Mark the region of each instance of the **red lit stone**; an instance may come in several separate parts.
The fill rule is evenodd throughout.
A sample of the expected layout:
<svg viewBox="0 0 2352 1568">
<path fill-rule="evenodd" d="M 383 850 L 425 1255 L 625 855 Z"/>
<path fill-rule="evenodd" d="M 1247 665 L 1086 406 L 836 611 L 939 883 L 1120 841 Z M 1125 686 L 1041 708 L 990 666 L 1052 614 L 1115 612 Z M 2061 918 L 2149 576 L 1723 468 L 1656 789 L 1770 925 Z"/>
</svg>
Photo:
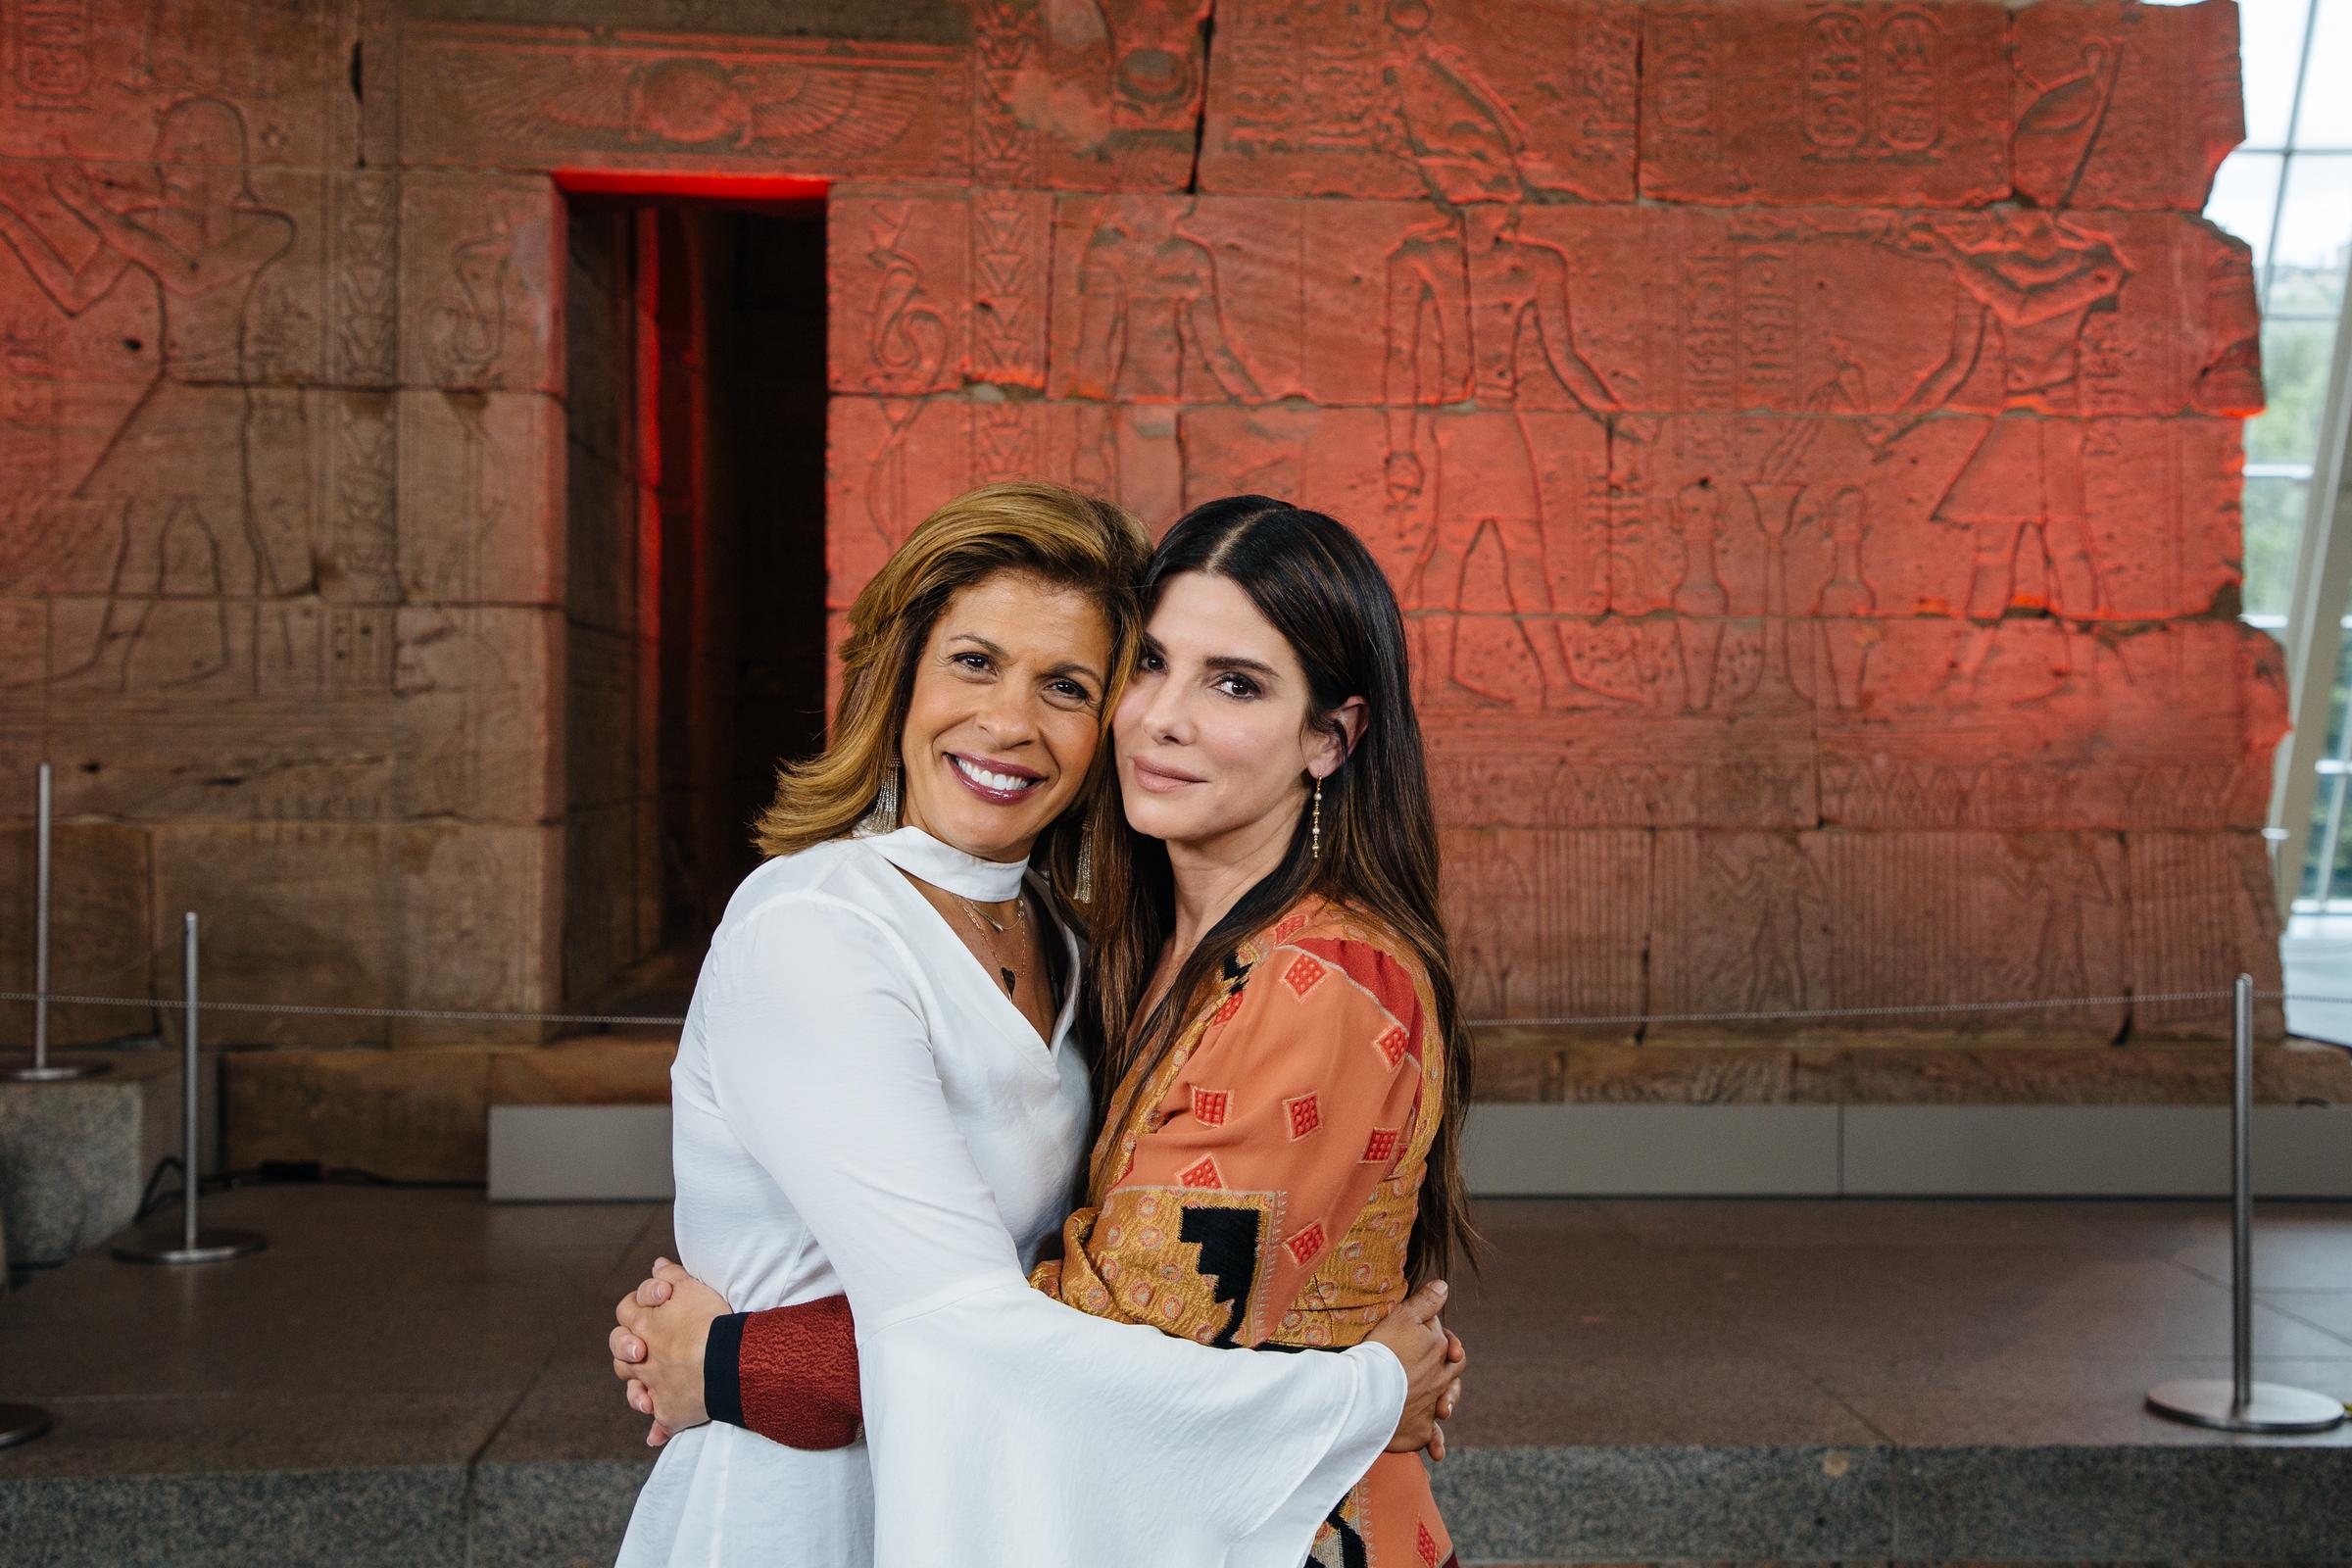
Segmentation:
<svg viewBox="0 0 2352 1568">
<path fill-rule="evenodd" d="M 1201 188 L 1214 191 L 1432 197 L 1454 201 L 1632 198 L 1636 146 L 1638 17 L 1635 6 L 1608 0 L 1505 8 L 1413 4 L 1348 6 L 1248 0 L 1217 7 L 1216 52 L 1200 171 Z"/>
<path fill-rule="evenodd" d="M 2019 9 L 2013 14 L 2014 114 L 2012 160 L 2016 194 L 2044 207 L 2168 209 L 2191 213 L 2202 209 L 2221 160 L 2244 135 L 2237 68 L 2238 19 L 2231 5 L 2156 6 L 2122 0 L 2055 0 Z"/>
<path fill-rule="evenodd" d="M 1793 10 L 1773 0 L 1724 0 L 1717 4 L 1654 4 L 1643 12 L 1641 186 L 1652 199 L 1742 204 L 1848 203 L 1959 208 L 1994 200 L 2008 194 L 2008 10 L 1996 0 L 1958 0 L 1931 7 L 1866 0 Z"/>
</svg>

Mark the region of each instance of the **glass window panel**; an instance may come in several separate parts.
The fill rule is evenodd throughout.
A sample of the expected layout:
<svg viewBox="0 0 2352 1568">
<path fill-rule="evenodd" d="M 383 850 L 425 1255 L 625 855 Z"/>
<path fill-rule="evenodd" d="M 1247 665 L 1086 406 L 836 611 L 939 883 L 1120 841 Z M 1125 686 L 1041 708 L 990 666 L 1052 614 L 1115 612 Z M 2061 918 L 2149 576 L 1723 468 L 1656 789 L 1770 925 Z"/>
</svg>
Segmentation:
<svg viewBox="0 0 2352 1568">
<path fill-rule="evenodd" d="M 2245 482 L 2243 501 L 2244 526 L 2244 566 L 2243 611 L 2254 613 L 2285 614 L 2289 607 L 2291 580 L 2305 517 L 2307 484 L 2300 481 L 2255 477 Z"/>
<path fill-rule="evenodd" d="M 2320 864 L 2326 850 L 2326 827 L 2333 799 L 2352 786 L 2352 777 L 2323 773 L 2318 780 L 2308 836 L 2303 847 L 2304 866 L 2300 896 L 2315 897 L 2320 894 Z M 2348 637 L 2339 659 L 2323 757 L 2341 756 L 2348 689 L 2352 689 L 2352 637 Z M 2333 902 L 2352 898 L 2352 801 L 2348 801 L 2340 825 L 2333 872 L 2326 891 Z"/>
<path fill-rule="evenodd" d="M 2282 172 L 2282 154 L 2240 152 L 2229 154 L 2218 171 L 2204 216 L 2252 247 L 2257 280 L 2261 277 Z"/>
<path fill-rule="evenodd" d="M 2317 898 L 2320 893 L 2320 864 L 2325 846 L 2326 826 L 2333 794 L 2346 786 L 2343 779 L 2323 775 L 2319 782 L 2303 848 L 2304 869 L 2298 894 L 2301 898 Z M 2340 872 L 2331 881 L 2330 894 L 2340 900 L 2352 885 Z M 2338 844 L 2338 861 L 2342 859 L 2343 846 Z"/>
<path fill-rule="evenodd" d="M 2310 0 L 2239 0 L 2241 73 L 2245 99 L 2246 142 L 2247 146 L 2278 148 L 2285 145 L 2297 75 L 2302 60 L 2302 42 L 2311 8 Z"/>
<path fill-rule="evenodd" d="M 2332 351 L 2335 321 L 2272 319 L 2262 327 L 2263 374 L 2268 408 L 2248 422 L 2245 453 L 2249 462 L 2310 465 L 2315 461 Z"/>
<path fill-rule="evenodd" d="M 2288 160 L 2266 309 L 2269 313 L 2313 312 L 2332 316 L 2341 305 L 2348 253 L 2352 255 L 2352 153 L 2298 154 Z"/>
<path fill-rule="evenodd" d="M 2344 90 L 2347 62 L 2352 62 L 2352 0 L 2320 0 L 2307 55 L 2308 62 L 2296 124 L 2293 128 L 2293 145 L 2300 149 L 2317 148 L 2352 149 L 2352 95 Z"/>
<path fill-rule="evenodd" d="M 2323 756 L 2327 758 L 2337 758 L 2343 756 L 2343 728 L 2347 711 L 2346 701 L 2348 688 L 2352 688 L 2352 636 L 2348 636 L 2339 652 L 2337 676 L 2332 695 Z M 2342 891 L 2352 894 L 2352 884 L 2347 884 Z"/>
</svg>

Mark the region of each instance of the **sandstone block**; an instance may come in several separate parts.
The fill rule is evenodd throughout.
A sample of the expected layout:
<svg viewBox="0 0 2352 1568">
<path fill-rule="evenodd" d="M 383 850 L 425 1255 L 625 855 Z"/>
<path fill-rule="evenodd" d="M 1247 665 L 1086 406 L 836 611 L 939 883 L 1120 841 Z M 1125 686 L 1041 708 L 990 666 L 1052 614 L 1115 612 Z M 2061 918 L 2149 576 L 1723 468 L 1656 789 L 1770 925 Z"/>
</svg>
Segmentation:
<svg viewBox="0 0 2352 1568">
<path fill-rule="evenodd" d="M 1715 5 L 1659 4 L 1643 10 L 1641 180 L 1642 194 L 1656 199 L 1728 203 L 1893 202 L 1919 206 L 1970 206 L 1997 199 L 2008 193 L 2008 12 L 1993 0 L 1963 0 L 1931 8 L 1870 1 L 1810 8 L 1801 20 L 1769 0 L 1729 0 Z"/>
<path fill-rule="evenodd" d="M 2214 829 L 2258 826 L 2264 821 L 2274 749 L 2284 732 L 2283 685 L 2276 642 L 2233 621 L 2186 621 L 2111 638 L 2017 618 L 1989 626 L 1924 618 L 1886 623 L 1874 650 L 1863 707 L 1819 729 L 1824 820 L 1853 826 L 1975 826 L 2015 830 L 2062 827 Z"/>
<path fill-rule="evenodd" d="M 310 1160 L 404 1180 L 481 1180 L 486 1168 L 488 1071 L 492 1051 L 476 1047 L 443 1051 L 396 1052 L 346 1049 L 230 1054 L 223 1060 L 224 1161 L 235 1169 L 268 1159 Z"/>
<path fill-rule="evenodd" d="M 1717 210 L 1660 205 L 1436 207 L 1425 203 L 1130 195 L 1063 198 L 1057 210 L 1048 386 L 1054 395 L 1120 402 L 1250 403 L 1298 395 L 1317 404 L 1507 411 L 1766 412 L 1885 416 L 1875 440 L 1896 446 L 1928 415 L 2017 410 L 2062 416 L 2245 412 L 2261 405 L 2252 279 L 2243 247 L 2193 217 L 2154 213 L 1925 213 L 1889 207 Z"/>
<path fill-rule="evenodd" d="M 564 417 L 561 405 L 541 394 L 416 390 L 399 396 L 399 579 L 408 599 L 442 604 L 562 605 L 566 542 Z"/>
<path fill-rule="evenodd" d="M 566 629 L 561 612 L 518 608 L 422 606 L 400 611 L 397 688 L 406 742 L 399 756 L 400 797 L 407 816 L 452 815 L 478 822 L 533 823 L 550 819 L 562 798 L 563 744 L 561 675 Z"/>
<path fill-rule="evenodd" d="M 36 3 L 12 13 L 0 108 L 0 157 L 47 157 L 62 136 L 82 157 L 222 165 L 335 165 L 353 162 L 358 119 L 348 76 L 360 7 L 351 0 L 255 6 L 234 0 L 95 0 Z M 204 114 L 171 112 L 191 102 L 207 106 Z"/>
<path fill-rule="evenodd" d="M 1058 9 L 997 1 L 972 8 L 970 172 L 979 183 L 1088 189 L 1178 189 L 1191 179 L 1206 59 L 1202 24 L 1209 10 L 1200 0 L 1108 0 L 1091 7 Z"/>
<path fill-rule="evenodd" d="M 535 825 L 428 824 L 395 829 L 394 843 L 401 879 L 405 1004 L 424 1008 L 535 1012 L 562 1010 L 560 980 L 562 828 Z M 531 1042 L 547 1037 L 548 1025 L 402 1019 L 392 1023 L 391 1040 L 398 1047 L 489 1041 Z"/>
<path fill-rule="evenodd" d="M 1625 614 L 1674 610 L 1809 616 L 1952 614 L 1995 618 L 2007 608 L 2047 610 L 2074 619 L 2137 621 L 2203 613 L 2240 581 L 2239 433 L 2235 421 L 2214 418 L 2091 418 L 2014 413 L 1934 418 L 1896 435 L 1886 422 L 1845 417 L 1625 416 L 1610 423 L 1604 555 L 1606 606 Z"/>
<path fill-rule="evenodd" d="M 1304 282 L 1298 244 L 1307 204 L 1241 199 L 1205 201 L 1178 196 L 1062 197 L 1054 217 L 1051 389 L 1054 394 L 1126 403 L 1259 402 L 1307 391 L 1298 359 L 1305 344 L 1298 312 Z"/>
<path fill-rule="evenodd" d="M 1586 832 L 1498 828 L 1453 828 L 1441 833 L 1445 904 L 1459 1004 L 1464 1017 L 1502 1024 L 1559 1017 L 1611 1017 L 1642 1012 L 1650 858 L 1649 834 L 1638 832 Z M 1630 1025 L 1595 1025 L 1602 1034 L 1626 1034 Z"/>
<path fill-rule="evenodd" d="M 1044 192 L 972 190 L 947 196 L 853 184 L 836 195 L 828 206 L 831 384 L 836 391 L 902 397 L 951 390 L 968 382 L 1036 388 L 1044 386 L 1047 276 L 1052 258 L 1052 197 Z"/>
<path fill-rule="evenodd" d="M 326 377 L 337 385 L 381 388 L 399 383 L 401 186 L 397 175 L 379 169 L 332 172 L 326 180 L 324 220 L 327 229 Z"/>
<path fill-rule="evenodd" d="M 564 387 L 559 265 L 564 257 L 564 206 L 558 189 L 543 177 L 416 172 L 404 176 L 400 193 L 401 380 L 406 386 L 561 393 Z"/>
<path fill-rule="evenodd" d="M 828 403 L 827 602 L 844 609 L 912 527 L 937 507 L 982 482 L 1043 474 L 1120 500 L 1158 532 L 1175 519 L 1185 502 L 1184 463 L 1175 409 L 999 400 L 991 397 L 871 398 L 837 396 Z"/>
<path fill-rule="evenodd" d="M 102 815 L 138 823 L 197 816 L 218 819 L 370 820 L 404 810 L 403 753 L 406 737 L 402 707 L 385 691 L 368 695 L 313 692 L 173 704 L 171 695 L 105 699 L 79 694 L 62 702 L 47 747 L 59 763 L 58 798 L 60 813 Z M 317 612 L 333 636 L 389 641 L 389 627 L 355 612 L 320 606 Z M 60 600 L 64 612 L 80 608 Z"/>
<path fill-rule="evenodd" d="M 1640 26 L 1638 8 L 1610 0 L 1556 0 L 1502 9 L 1408 4 L 1376 7 L 1251 0 L 1219 6 L 1200 177 L 1203 190 L 1311 195 L 1432 196 L 1454 202 L 1561 198 L 1621 202 L 1634 196 Z"/>
<path fill-rule="evenodd" d="M 1662 833 L 1657 837 L 1651 911 L 1650 1005 L 1657 1012 L 1802 1012 L 1812 1009 L 2117 996 L 2127 988 L 2128 895 L 2123 845 L 2112 836 L 1823 832 L 1802 833 Z M 2102 1040 L 2118 1036 L 2126 1008 L 2110 1004 L 2054 1012 L 2041 1026 L 2053 1036 Z M 1905 1027 L 1971 1029 L 2015 1022 L 2001 1014 L 1924 1011 L 1901 1021 Z M 1734 1027 L 1884 1027 L 1896 1019 L 1763 1019 Z"/>
<path fill-rule="evenodd" d="M 1805 828 L 1819 822 L 1818 762 L 1809 714 L 1744 714 L 1718 718 L 1629 721 L 1630 710 L 1615 704 L 1555 709 L 1524 701 L 1511 705 L 1452 701 L 1419 703 L 1441 825 L 1562 828 L 1748 826 Z M 1594 632 L 1614 638 L 1620 626 Z"/>
<path fill-rule="evenodd" d="M 314 410 L 318 480 L 315 538 L 318 591 L 322 597 L 339 603 L 386 605 L 403 597 L 399 498 L 399 428 L 394 396 L 388 392 L 351 391 L 320 395 Z"/>
<path fill-rule="evenodd" d="M 0 276 L 17 308 L 7 335 L 9 378 L 139 382 L 158 375 L 198 384 L 316 379 L 320 369 L 325 177 L 312 172 L 204 163 L 133 164 L 58 156 L 54 143 L 34 159 L 0 172 L 0 201 L 22 228 L 0 247 Z M 213 236 L 195 259 L 219 277 L 215 288 L 189 294 L 170 274 L 173 263 L 140 238 L 156 228 L 183 232 L 192 225 Z M 230 131 L 235 116 L 216 102 L 200 101 L 173 113 L 173 122 L 189 118 Z"/>
<path fill-rule="evenodd" d="M 2134 4 L 2130 0 L 2060 0 L 2012 13 L 2014 117 L 2010 157 L 2016 193 L 2043 207 L 2136 208 L 2196 212 L 2203 207 L 2220 162 L 2244 136 L 2239 75 L 2237 15 L 2234 6 L 2211 3 L 2176 7 Z"/>
<path fill-rule="evenodd" d="M 2133 1038 L 2185 1036 L 2227 1039 L 2231 1026 L 2229 997 L 2177 1001 L 2152 1000 L 2172 993 L 2228 992 L 2237 973 L 2252 973 L 2258 993 L 2280 990 L 2279 922 L 2267 847 L 2255 831 L 2197 833 L 2139 832 L 2126 835 L 2126 881 L 2131 906 L 2128 975 L 2134 995 L 2152 999 L 2134 1003 L 2132 1015 Z M 2284 1033 L 2282 1006 L 2275 1000 L 2257 1000 L 2255 1023 L 2258 1039 L 2277 1040 Z"/>
<path fill-rule="evenodd" d="M 1803 1103 L 1799 1064 L 1803 1049 L 1778 1045 L 1738 1045 L 1722 1043 L 1700 1046 L 1649 1043 L 1661 1035 L 1672 1036 L 1677 1025 L 1648 1025 L 1648 1039 L 1639 1046 L 1581 1040 L 1564 1047 L 1560 1100 L 1582 1103 Z"/>
<path fill-rule="evenodd" d="M 411 23 L 401 32 L 401 146 L 404 163 L 426 166 L 559 169 L 588 167 L 696 175 L 717 171 L 766 175 L 956 177 L 966 172 L 972 69 L 965 51 L 943 45 L 700 36 L 691 34 L 464 23 Z"/>
<path fill-rule="evenodd" d="M 562 1042 L 540 1050 L 500 1054 L 491 1059 L 489 1098 L 490 1104 L 627 1104 L 667 1103 L 670 1098 L 670 1066 L 676 1052 L 675 1040 L 613 1042 L 592 1038 Z"/>
<path fill-rule="evenodd" d="M 1599 418 L 1573 413 L 1447 410 L 1397 416 L 1370 409 L 1187 409 L 1181 417 L 1187 507 L 1235 491 L 1289 497 L 1348 523 L 1379 557 L 1408 615 L 1483 612 L 1534 616 L 1598 613 L 1607 608 L 1611 519 L 1609 429 Z M 1425 680 L 1505 700 L 1544 694 L 1568 702 L 1568 685 L 1549 650 L 1531 653 L 1515 633 L 1447 658 L 1444 645 L 1423 649 Z M 1576 684 L 1606 683 L 1609 650 L 1594 646 Z"/>
<path fill-rule="evenodd" d="M 154 903 L 150 924 L 157 959 L 157 984 L 167 996 L 177 996 L 177 950 L 183 910 L 201 915 L 202 995 L 211 1002 L 368 1007 L 397 1005 L 401 971 L 399 898 L 388 830 L 373 825 L 312 823 L 215 823 L 179 821 L 154 828 Z M 308 1045 L 383 1041 L 388 1031 L 382 1020 L 215 1010 L 204 1017 L 207 1045 Z M 166 1008 L 167 1034 L 176 1030 L 176 1014 Z"/>
<path fill-rule="evenodd" d="M 151 898 L 147 833 L 141 828 L 95 822 L 57 822 L 53 829 L 49 989 L 57 993 L 139 998 L 150 994 L 148 911 Z M 9 890 L 8 941 L 0 944 L 0 990 L 33 990 L 34 828 L 26 821 L 0 830 L 0 886 Z M 157 1024 L 154 1010 L 53 1004 L 48 1012 L 51 1047 L 81 1045 L 152 1033 Z M 11 1051 L 30 1048 L 33 1005 L 12 1003 L 0 1007 L 0 1041 Z M 31 811 L 31 775 L 11 773 L 8 783 L 24 785 L 24 812 Z"/>
</svg>

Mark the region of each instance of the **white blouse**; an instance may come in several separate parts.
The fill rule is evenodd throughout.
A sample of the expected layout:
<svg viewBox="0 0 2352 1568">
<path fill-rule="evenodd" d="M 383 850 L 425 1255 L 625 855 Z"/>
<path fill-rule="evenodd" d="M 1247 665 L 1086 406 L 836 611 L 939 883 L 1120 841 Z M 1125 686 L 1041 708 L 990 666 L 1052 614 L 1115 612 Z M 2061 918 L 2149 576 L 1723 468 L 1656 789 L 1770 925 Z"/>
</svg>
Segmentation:
<svg viewBox="0 0 2352 1568">
<path fill-rule="evenodd" d="M 1395 1355 L 1369 1342 L 1339 1354 L 1220 1349 L 1088 1316 L 1028 1288 L 1025 1272 L 1075 1202 L 1089 1116 L 1088 1071 L 1071 1043 L 1075 986 L 1047 1044 L 901 870 L 978 902 L 1012 898 L 1026 866 L 974 859 L 911 828 L 830 843 L 763 863 L 735 892 L 703 964 L 672 1074 L 676 1234 L 683 1265 L 745 1311 L 847 1293 L 857 1321 L 866 1442 L 838 1450 L 796 1451 L 733 1427 L 707 1424 L 672 1437 L 639 1495 L 618 1563 L 754 1568 L 1022 1568 L 1117 1562 L 1124 1568 L 1299 1568 L 1318 1525 L 1385 1447 L 1402 1408 L 1406 1380 Z"/>
</svg>

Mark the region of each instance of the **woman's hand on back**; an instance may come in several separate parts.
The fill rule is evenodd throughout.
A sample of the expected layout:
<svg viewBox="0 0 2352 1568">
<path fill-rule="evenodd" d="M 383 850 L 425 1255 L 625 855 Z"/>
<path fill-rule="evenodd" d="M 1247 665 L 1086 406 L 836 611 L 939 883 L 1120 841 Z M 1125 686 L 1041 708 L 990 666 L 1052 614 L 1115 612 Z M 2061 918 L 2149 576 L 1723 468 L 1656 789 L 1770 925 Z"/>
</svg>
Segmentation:
<svg viewBox="0 0 2352 1568">
<path fill-rule="evenodd" d="M 1368 1338 L 1395 1352 L 1408 1378 L 1408 1388 L 1403 1411 L 1387 1451 L 1428 1451 L 1433 1459 L 1443 1460 L 1446 1446 L 1439 1421 L 1450 1414 L 1459 1397 L 1461 1373 L 1467 1360 L 1459 1339 L 1444 1328 L 1439 1316 L 1448 1289 L 1441 1280 L 1417 1289 L 1377 1326 Z"/>
<path fill-rule="evenodd" d="M 665 1257 L 655 1262 L 654 1273 L 615 1305 L 616 1328 L 608 1336 L 614 1375 L 624 1381 L 630 1407 L 653 1418 L 648 1445 L 659 1446 L 673 1433 L 709 1421 L 704 1399 L 704 1355 L 711 1322 L 731 1310 L 722 1296 Z"/>
</svg>

